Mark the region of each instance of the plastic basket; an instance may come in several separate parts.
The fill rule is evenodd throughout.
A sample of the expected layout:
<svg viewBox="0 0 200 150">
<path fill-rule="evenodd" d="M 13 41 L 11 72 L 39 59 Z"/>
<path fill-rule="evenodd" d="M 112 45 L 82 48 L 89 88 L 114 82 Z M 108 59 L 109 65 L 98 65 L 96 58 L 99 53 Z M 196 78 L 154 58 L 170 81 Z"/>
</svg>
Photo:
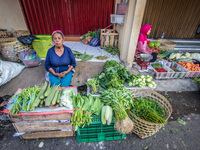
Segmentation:
<svg viewBox="0 0 200 150">
<path fill-rule="evenodd" d="M 175 62 L 168 62 L 164 63 L 167 64 L 165 65 L 171 68 L 172 67 L 179 71 L 179 72 L 174 71 L 174 73 L 172 77 L 173 78 L 183 78 L 187 77 L 187 76 L 189 72 L 188 70 L 177 63 Z"/>
<path fill-rule="evenodd" d="M 174 71 L 167 66 L 166 65 L 165 63 L 163 66 L 163 70 L 164 69 L 168 72 L 157 72 L 154 68 L 154 67 L 150 65 L 153 69 L 155 73 L 155 78 L 158 79 L 169 79 L 174 78 Z"/>
<path fill-rule="evenodd" d="M 52 47 L 52 36 L 50 35 L 36 35 L 37 38 L 38 38 L 40 39 L 35 39 L 32 43 L 33 47 L 33 49 L 37 51 L 38 55 L 42 58 L 45 58 L 47 53 L 48 49 Z"/>
<path fill-rule="evenodd" d="M 80 127 L 78 127 L 78 130 L 76 132 L 76 138 L 78 142 L 91 142 L 104 141 L 115 140 L 124 139 L 126 136 L 126 134 L 122 134 L 117 131 L 114 127 L 114 122 L 112 121 L 113 122 L 109 125 L 103 125 L 101 122 L 101 116 L 98 116 L 94 115 L 92 121 L 93 122 L 89 124 L 91 125 L 85 125 L 85 127 L 84 128 Z"/>
<path fill-rule="evenodd" d="M 157 132 L 159 131 L 159 129 L 165 124 L 160 124 L 148 122 L 142 119 L 141 119 L 135 115 L 130 111 L 128 111 L 128 114 L 131 119 L 132 120 L 134 124 L 133 128 L 133 132 L 141 138 L 146 138 L 153 135 Z M 130 90 L 133 94 L 132 93 L 133 98 L 137 98 L 141 96 L 145 98 L 146 97 L 148 97 L 155 101 L 165 110 L 164 119 L 165 119 L 167 123 L 167 121 L 171 115 L 172 111 L 172 109 L 171 105 L 165 97 L 158 93 L 152 90 L 146 89 L 142 89 L 138 90 Z"/>
</svg>

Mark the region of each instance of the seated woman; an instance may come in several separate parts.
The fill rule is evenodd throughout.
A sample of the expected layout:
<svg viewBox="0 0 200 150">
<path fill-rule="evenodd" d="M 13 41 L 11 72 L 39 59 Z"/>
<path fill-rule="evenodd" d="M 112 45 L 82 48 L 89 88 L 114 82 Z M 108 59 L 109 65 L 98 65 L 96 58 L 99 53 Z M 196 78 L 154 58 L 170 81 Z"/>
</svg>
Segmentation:
<svg viewBox="0 0 200 150">
<path fill-rule="evenodd" d="M 152 58 L 151 62 L 155 61 L 157 57 L 157 53 L 153 53 L 149 47 L 147 45 L 147 35 L 150 35 L 152 26 L 147 24 L 146 24 L 142 26 L 141 25 L 140 34 L 138 38 L 138 41 L 136 49 L 135 55 L 142 53 L 144 53 L 149 54 L 153 56 L 153 60 Z"/>
<path fill-rule="evenodd" d="M 61 87 L 67 87 L 70 85 L 72 77 L 72 69 L 75 68 L 76 64 L 75 58 L 70 48 L 66 46 L 63 45 L 64 40 L 64 36 L 62 32 L 59 30 L 57 30 L 52 33 L 52 39 L 55 45 L 48 50 L 45 62 L 45 67 L 46 69 L 49 73 L 49 78 L 50 84 L 51 86 L 58 85 Z"/>
</svg>

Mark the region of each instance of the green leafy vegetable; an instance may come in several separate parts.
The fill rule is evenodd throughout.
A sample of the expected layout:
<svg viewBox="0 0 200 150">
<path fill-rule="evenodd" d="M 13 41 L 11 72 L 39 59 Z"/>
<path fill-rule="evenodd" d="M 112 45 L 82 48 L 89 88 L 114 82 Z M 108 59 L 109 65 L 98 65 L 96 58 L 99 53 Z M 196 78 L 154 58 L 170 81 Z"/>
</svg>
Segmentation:
<svg viewBox="0 0 200 150">
<path fill-rule="evenodd" d="M 146 98 L 140 97 L 136 99 L 133 99 L 132 107 L 131 110 L 133 113 L 134 114 L 138 117 L 147 121 L 155 123 L 165 123 L 165 120 L 163 119 L 165 111 L 163 109 L 158 103 L 149 98 Z"/>
<path fill-rule="evenodd" d="M 108 45 L 110 46 L 105 46 L 104 50 L 105 48 L 105 52 L 106 51 L 112 55 L 119 55 L 120 53 L 119 48 L 115 47 Z"/>
</svg>

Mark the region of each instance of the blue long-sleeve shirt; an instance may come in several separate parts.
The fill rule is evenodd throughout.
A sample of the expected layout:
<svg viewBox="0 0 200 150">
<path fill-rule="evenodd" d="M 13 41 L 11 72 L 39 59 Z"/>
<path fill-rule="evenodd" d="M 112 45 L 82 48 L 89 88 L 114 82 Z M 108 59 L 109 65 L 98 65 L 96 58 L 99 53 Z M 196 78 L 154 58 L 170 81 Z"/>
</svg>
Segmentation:
<svg viewBox="0 0 200 150">
<path fill-rule="evenodd" d="M 67 71 L 69 67 L 69 65 L 73 66 L 75 69 L 76 63 L 75 58 L 70 48 L 66 46 L 62 45 L 64 46 L 64 50 L 63 54 L 59 57 L 55 52 L 54 47 L 55 49 L 55 46 L 51 47 L 48 51 L 46 56 L 45 65 L 46 70 L 49 71 L 49 68 L 53 68 L 53 69 L 56 73 L 60 73 L 64 71 Z"/>
</svg>

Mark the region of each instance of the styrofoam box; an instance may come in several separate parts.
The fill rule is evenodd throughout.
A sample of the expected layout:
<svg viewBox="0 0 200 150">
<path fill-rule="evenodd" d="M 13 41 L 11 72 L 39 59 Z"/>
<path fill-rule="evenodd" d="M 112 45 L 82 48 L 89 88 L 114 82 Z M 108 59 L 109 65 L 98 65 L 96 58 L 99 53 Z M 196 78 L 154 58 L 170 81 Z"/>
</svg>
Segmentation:
<svg viewBox="0 0 200 150">
<path fill-rule="evenodd" d="M 125 19 L 125 15 L 120 15 L 112 14 L 110 15 L 111 19 L 111 23 L 116 23 L 123 24 Z"/>
</svg>

